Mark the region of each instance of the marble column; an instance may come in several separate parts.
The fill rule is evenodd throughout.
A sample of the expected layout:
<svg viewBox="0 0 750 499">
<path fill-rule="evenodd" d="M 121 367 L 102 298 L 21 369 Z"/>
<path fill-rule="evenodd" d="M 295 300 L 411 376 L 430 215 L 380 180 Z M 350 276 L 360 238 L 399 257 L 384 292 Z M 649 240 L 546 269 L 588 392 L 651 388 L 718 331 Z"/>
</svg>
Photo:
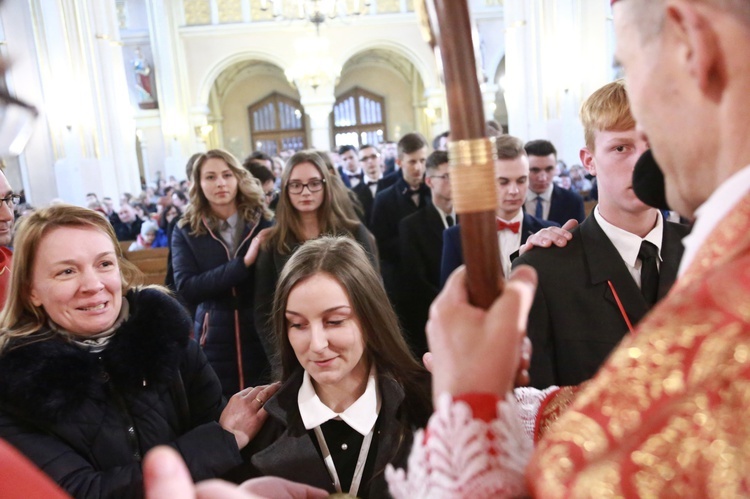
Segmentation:
<svg viewBox="0 0 750 499">
<path fill-rule="evenodd" d="M 612 55 L 611 28 L 609 0 L 506 0 L 504 6 L 506 33 L 506 55 L 505 98 L 508 111 L 510 133 L 526 140 L 543 138 L 552 141 L 558 149 L 558 156 L 569 164 L 577 161 L 579 148 L 583 145 L 583 133 L 578 116 L 578 111 L 583 100 L 595 90 L 613 78 L 611 67 Z"/>
<path fill-rule="evenodd" d="M 87 191 L 116 197 L 123 192 L 140 192 L 140 186 L 135 147 L 135 126 L 130 114 L 127 85 L 114 3 L 91 0 L 86 1 L 62 0 L 52 3 L 40 0 L 32 0 L 30 13 L 37 46 L 40 70 L 40 78 L 45 97 L 44 109 L 55 154 L 54 173 L 57 196 L 71 203 L 84 204 Z M 34 199 L 36 203 L 50 200 Z"/>
</svg>

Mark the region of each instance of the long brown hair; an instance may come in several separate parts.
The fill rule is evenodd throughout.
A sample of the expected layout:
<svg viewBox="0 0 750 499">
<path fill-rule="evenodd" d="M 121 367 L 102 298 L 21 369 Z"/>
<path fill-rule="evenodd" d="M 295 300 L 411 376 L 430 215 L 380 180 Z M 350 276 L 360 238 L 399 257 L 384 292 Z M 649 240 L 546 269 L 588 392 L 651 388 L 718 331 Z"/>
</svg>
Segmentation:
<svg viewBox="0 0 750 499">
<path fill-rule="evenodd" d="M 264 248 L 272 248 L 281 254 L 289 254 L 296 243 L 305 242 L 301 218 L 298 211 L 293 207 L 288 190 L 289 178 L 293 169 L 301 163 L 311 163 L 316 167 L 324 181 L 323 190 L 324 194 L 323 201 L 317 212 L 318 224 L 322 235 L 346 235 L 353 236 L 359 224 L 358 220 L 350 215 L 351 207 L 346 205 L 348 198 L 336 194 L 337 185 L 328 170 L 322 157 L 316 151 L 302 151 L 294 154 L 288 161 L 282 173 L 281 192 L 276 210 L 276 223 L 269 233 Z"/>
<path fill-rule="evenodd" d="M 7 346 L 7 342 L 12 338 L 26 337 L 41 330 L 47 321 L 47 316 L 42 308 L 34 306 L 30 298 L 34 264 L 37 252 L 43 238 L 52 230 L 63 227 L 80 228 L 89 228 L 102 232 L 111 239 L 117 259 L 121 277 L 123 295 L 142 283 L 142 274 L 135 266 L 123 258 L 122 250 L 111 224 L 100 212 L 72 205 L 60 204 L 35 211 L 23 219 L 19 224 L 14 243 L 14 250 L 10 289 L 7 302 L 0 316 L 0 353 Z"/>
<path fill-rule="evenodd" d="M 212 149 L 198 156 L 193 163 L 192 184 L 189 193 L 190 203 L 186 209 L 183 217 L 179 223 L 180 227 L 188 225 L 193 236 L 207 233 L 201 219 L 215 217 L 208 201 L 201 187 L 201 169 L 208 159 L 220 159 L 224 161 L 237 179 L 238 185 L 235 202 L 240 219 L 252 223 L 260 216 L 271 220 L 272 214 L 264 205 L 264 195 L 260 182 L 241 167 L 239 161 L 230 153 L 221 149 Z"/>
<path fill-rule="evenodd" d="M 279 355 L 277 364 L 278 378 L 285 382 L 301 366 L 288 339 L 288 323 L 285 313 L 289 295 L 294 287 L 313 276 L 322 273 L 330 275 L 341 285 L 348 297 L 361 329 L 367 358 L 370 364 L 376 367 L 378 376 L 392 378 L 404 388 L 407 411 L 412 424 L 424 424 L 432 411 L 429 376 L 425 368 L 413 358 L 401 332 L 396 314 L 391 306 L 378 274 L 372 266 L 364 249 L 353 239 L 346 237 L 323 237 L 305 243 L 292 255 L 282 271 L 274 297 L 273 314 L 273 324 Z"/>
</svg>

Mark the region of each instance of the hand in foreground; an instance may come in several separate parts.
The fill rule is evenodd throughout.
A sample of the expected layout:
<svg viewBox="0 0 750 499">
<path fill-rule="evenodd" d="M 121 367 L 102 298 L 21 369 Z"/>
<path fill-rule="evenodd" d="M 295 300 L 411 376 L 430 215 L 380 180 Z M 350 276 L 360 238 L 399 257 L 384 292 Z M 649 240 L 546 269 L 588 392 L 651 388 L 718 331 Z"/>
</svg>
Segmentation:
<svg viewBox="0 0 750 499">
<path fill-rule="evenodd" d="M 521 357 L 515 380 L 515 387 L 520 387 L 527 386 L 530 382 L 530 378 L 528 370 L 530 367 L 530 359 L 532 352 L 532 343 L 526 335 L 523 340 Z M 433 357 L 431 352 L 426 352 L 422 358 L 425 367 L 431 374 L 433 371 Z"/>
<path fill-rule="evenodd" d="M 246 388 L 231 397 L 221 415 L 218 423 L 226 430 L 234 434 L 239 449 L 244 448 L 260 429 L 268 416 L 263 406 L 268 400 L 280 387 L 280 383 Z"/>
<path fill-rule="evenodd" d="M 250 267 L 254 263 L 257 258 L 260 248 L 260 247 L 267 237 L 269 232 L 271 229 L 270 227 L 261 230 L 251 241 L 249 248 L 244 257 L 244 263 L 246 267 Z"/>
<path fill-rule="evenodd" d="M 519 249 L 519 256 L 535 247 L 549 247 L 553 244 L 558 247 L 564 247 L 572 238 L 571 231 L 579 225 L 576 219 L 570 219 L 561 227 L 547 227 L 529 236 L 525 244 L 521 245 Z"/>
<path fill-rule="evenodd" d="M 260 499 L 265 498 L 316 499 L 328 497 L 328 491 L 274 477 L 266 477 L 249 480 L 239 486 L 220 480 L 208 480 L 194 485 L 189 472 L 180 455 L 172 448 L 165 446 L 158 446 L 147 453 L 143 463 L 143 468 L 146 499 Z"/>
<path fill-rule="evenodd" d="M 503 398 L 512 388 L 519 369 L 529 312 L 533 299 L 537 280 L 535 271 L 526 265 L 517 268 L 506 283 L 502 296 L 486 311 L 469 304 L 466 286 L 466 270 L 462 265 L 449 278 L 443 290 L 432 304 L 426 330 L 433 362 L 433 395 L 435 399 L 443 392 L 447 392 L 453 396 L 468 393 L 491 393 Z"/>
</svg>

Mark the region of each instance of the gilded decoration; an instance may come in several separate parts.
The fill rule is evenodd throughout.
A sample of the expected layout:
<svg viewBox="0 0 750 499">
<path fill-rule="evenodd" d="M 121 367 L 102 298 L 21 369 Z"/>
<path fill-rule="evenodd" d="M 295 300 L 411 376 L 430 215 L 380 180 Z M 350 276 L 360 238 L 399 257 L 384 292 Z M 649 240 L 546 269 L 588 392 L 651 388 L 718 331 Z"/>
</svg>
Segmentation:
<svg viewBox="0 0 750 499">
<path fill-rule="evenodd" d="M 183 5 L 185 17 L 185 21 L 187 25 L 198 25 L 211 24 L 210 1 L 208 0 L 183 0 Z"/>
<path fill-rule="evenodd" d="M 242 14 L 242 8 L 241 6 L 242 0 L 217 0 L 219 23 L 234 23 L 243 21 Z"/>
<path fill-rule="evenodd" d="M 691 266 L 672 291 L 639 326 L 635 333 L 626 337 L 601 370 L 540 442 L 528 473 L 537 496 L 605 497 L 609 496 L 648 497 L 733 497 L 750 495 L 750 430 L 743 417 L 750 405 L 750 314 L 747 307 L 750 289 L 750 200 L 749 194 L 715 229 Z"/>
<path fill-rule="evenodd" d="M 544 401 L 540 409 L 540 413 L 537 417 L 537 426 L 534 437 L 536 442 L 542 438 L 552 424 L 558 420 L 560 416 L 569 406 L 575 398 L 581 387 L 561 387 L 558 391 L 554 393 Z"/>
</svg>

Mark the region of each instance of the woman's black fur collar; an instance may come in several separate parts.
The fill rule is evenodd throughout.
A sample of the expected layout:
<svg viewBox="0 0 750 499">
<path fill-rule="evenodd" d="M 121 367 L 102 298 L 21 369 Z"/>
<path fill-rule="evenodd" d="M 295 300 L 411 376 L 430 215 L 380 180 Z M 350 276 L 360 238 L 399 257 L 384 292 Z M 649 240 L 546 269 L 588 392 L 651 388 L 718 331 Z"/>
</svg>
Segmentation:
<svg viewBox="0 0 750 499">
<path fill-rule="evenodd" d="M 147 385 L 169 382 L 176 373 L 191 331 L 191 321 L 183 307 L 173 298 L 156 289 L 143 289 L 127 293 L 130 306 L 130 317 L 124 322 L 103 352 L 94 354 L 85 351 L 56 335 L 40 341 L 34 341 L 33 337 L 11 341 L 0 360 L 0 404 L 3 409 L 47 420 L 53 420 L 78 408 L 87 399 L 102 391 L 106 376 L 119 392 L 133 392 Z M 49 332 L 39 332 L 42 337 Z"/>
</svg>

